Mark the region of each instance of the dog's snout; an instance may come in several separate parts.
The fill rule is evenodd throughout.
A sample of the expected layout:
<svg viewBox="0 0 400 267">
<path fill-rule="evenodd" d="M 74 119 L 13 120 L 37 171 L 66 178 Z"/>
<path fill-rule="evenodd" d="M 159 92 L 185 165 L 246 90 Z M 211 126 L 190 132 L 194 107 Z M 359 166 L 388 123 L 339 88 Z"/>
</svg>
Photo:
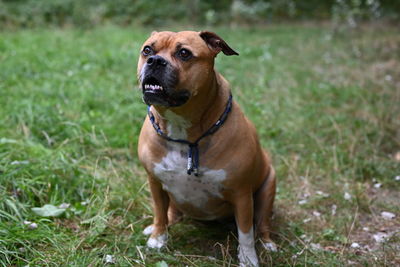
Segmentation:
<svg viewBox="0 0 400 267">
<path fill-rule="evenodd" d="M 158 55 L 153 55 L 155 56 L 150 56 L 147 60 L 147 65 L 152 66 L 165 66 L 167 65 L 167 61 L 162 57 Z"/>
</svg>

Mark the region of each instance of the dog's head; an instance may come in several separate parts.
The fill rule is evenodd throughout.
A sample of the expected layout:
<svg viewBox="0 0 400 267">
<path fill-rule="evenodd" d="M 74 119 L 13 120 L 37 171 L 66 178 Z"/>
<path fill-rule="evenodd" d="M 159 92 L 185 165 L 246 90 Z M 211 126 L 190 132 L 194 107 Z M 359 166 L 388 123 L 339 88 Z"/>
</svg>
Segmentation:
<svg viewBox="0 0 400 267">
<path fill-rule="evenodd" d="M 218 53 L 222 51 L 226 55 L 238 55 L 224 40 L 214 33 L 205 31 L 200 32 L 186 31 L 181 32 L 153 32 L 146 42 L 143 44 L 138 64 L 138 75 L 145 103 L 149 105 L 158 105 L 166 107 L 176 107 L 184 105 L 193 96 L 197 95 L 203 88 L 207 88 L 214 73 L 214 59 Z"/>
</svg>

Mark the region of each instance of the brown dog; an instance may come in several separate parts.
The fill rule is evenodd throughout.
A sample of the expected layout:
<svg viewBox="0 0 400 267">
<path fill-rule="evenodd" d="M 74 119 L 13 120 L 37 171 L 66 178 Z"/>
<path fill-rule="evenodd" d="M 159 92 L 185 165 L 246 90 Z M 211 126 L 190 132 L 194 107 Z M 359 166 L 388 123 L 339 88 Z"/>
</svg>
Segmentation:
<svg viewBox="0 0 400 267">
<path fill-rule="evenodd" d="M 276 245 L 269 239 L 270 221 L 276 188 L 275 175 L 268 156 L 261 148 L 254 126 L 244 115 L 236 102 L 232 101 L 229 83 L 214 69 L 214 59 L 221 50 L 226 55 L 237 55 L 222 38 L 211 32 L 185 32 L 153 32 L 149 39 L 144 43 L 138 64 L 138 75 L 143 93 L 143 99 L 149 106 L 149 115 L 144 122 L 139 139 L 138 151 L 139 157 L 148 174 L 148 179 L 154 204 L 154 222 L 143 231 L 150 236 L 146 245 L 153 248 L 160 248 L 165 245 L 167 238 L 167 226 L 176 222 L 182 213 L 196 219 L 205 220 L 213 220 L 234 215 L 238 229 L 239 250 L 238 254 L 241 265 L 258 266 L 258 261 L 255 249 L 254 228 L 266 249 L 276 250 Z"/>
</svg>

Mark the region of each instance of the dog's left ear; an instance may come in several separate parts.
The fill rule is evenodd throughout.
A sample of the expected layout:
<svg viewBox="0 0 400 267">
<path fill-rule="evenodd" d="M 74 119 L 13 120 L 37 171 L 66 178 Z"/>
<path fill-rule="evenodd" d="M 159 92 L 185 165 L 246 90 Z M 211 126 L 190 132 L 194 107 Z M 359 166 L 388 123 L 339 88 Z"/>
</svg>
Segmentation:
<svg viewBox="0 0 400 267">
<path fill-rule="evenodd" d="M 200 37 L 207 43 L 208 47 L 214 51 L 215 52 L 215 56 L 221 51 L 226 55 L 230 56 L 231 55 L 240 55 L 230 47 L 229 46 L 223 39 L 216 34 L 212 32 L 206 31 L 201 31 L 200 33 Z"/>
</svg>

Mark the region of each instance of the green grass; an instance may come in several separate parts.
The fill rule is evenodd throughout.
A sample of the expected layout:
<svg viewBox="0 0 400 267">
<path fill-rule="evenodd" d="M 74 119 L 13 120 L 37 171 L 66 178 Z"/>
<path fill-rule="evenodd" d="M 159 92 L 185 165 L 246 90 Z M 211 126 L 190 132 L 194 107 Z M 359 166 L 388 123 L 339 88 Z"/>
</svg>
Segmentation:
<svg viewBox="0 0 400 267">
<path fill-rule="evenodd" d="M 160 252 L 147 250 L 145 246 L 146 239 L 140 231 L 151 222 L 152 213 L 145 173 L 137 159 L 137 138 L 146 110 L 136 84 L 136 65 L 139 48 L 152 29 L 121 28 L 106 26 L 87 31 L 72 29 L 59 30 L 43 29 L 0 32 L 0 266 L 102 266 L 107 255 L 114 255 L 118 266 L 161 266 L 162 260 L 171 266 L 208 266 L 236 264 L 236 235 L 232 225 L 206 224 L 187 219 L 171 228 L 168 248 Z M 274 220 L 273 238 L 280 248 L 280 252 L 270 254 L 259 249 L 260 258 L 265 265 L 284 266 L 327 265 L 392 266 L 400 263 L 399 251 L 400 241 L 400 183 L 393 178 L 400 174 L 400 160 L 395 157 L 400 151 L 400 33 L 396 28 L 371 26 L 333 36 L 329 27 L 291 26 L 273 26 L 259 29 L 216 29 L 241 56 L 237 57 L 217 56 L 217 69 L 231 82 L 234 97 L 257 127 L 263 146 L 272 153 L 279 181 Z M 64 202 L 71 205 L 60 218 L 46 218 L 35 215 L 30 208 L 51 204 L 57 206 Z M 386 243 L 377 244 L 371 236 L 380 231 L 390 235 Z M 398 216 L 391 220 L 382 220 L 381 211 L 391 211 Z M 30 229 L 23 221 L 37 222 L 37 229 Z M 361 243 L 361 249 L 349 248 L 353 242 Z M 350 200 L 343 199 L 346 191 L 352 196 Z M 302 206 L 298 202 L 304 198 L 308 201 Z M 337 206 L 336 213 L 332 214 L 333 205 Z M 373 187 L 379 181 L 381 188 Z"/>
</svg>

